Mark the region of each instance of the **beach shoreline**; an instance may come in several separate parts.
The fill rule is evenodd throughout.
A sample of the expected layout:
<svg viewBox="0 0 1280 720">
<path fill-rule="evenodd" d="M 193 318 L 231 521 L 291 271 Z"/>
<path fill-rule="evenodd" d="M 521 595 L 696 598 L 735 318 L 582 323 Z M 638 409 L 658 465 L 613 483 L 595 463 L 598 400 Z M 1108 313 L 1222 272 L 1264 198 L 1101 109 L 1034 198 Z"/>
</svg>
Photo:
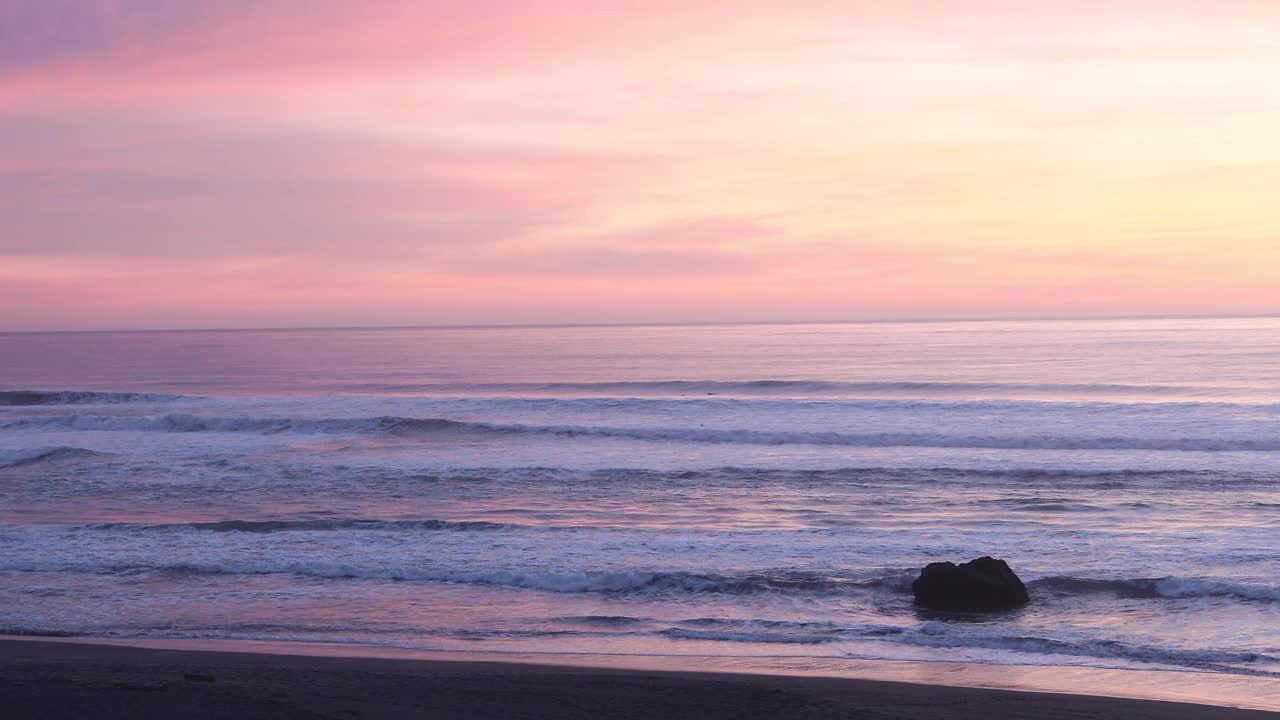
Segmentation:
<svg viewBox="0 0 1280 720">
<path fill-rule="evenodd" d="M 107 641 L 91 638 L 5 638 L 0 638 L 0 688 L 15 717 L 284 717 L 382 717 L 435 716 L 456 718 L 583 717 L 737 717 L 1018 718 L 1028 717 L 1093 718 L 1119 717 L 1184 719 L 1277 717 L 1263 702 L 1195 702 L 1119 697 L 1090 682 L 1082 668 L 1041 668 L 1030 675 L 1059 676 L 1059 692 L 1027 688 L 1038 683 L 1008 666 L 986 667 L 988 677 L 1007 676 L 1006 688 L 974 687 L 962 663 L 853 663 L 843 678 L 822 672 L 755 672 L 707 658 L 667 658 L 615 659 L 615 666 L 601 665 L 601 656 L 538 661 L 532 656 L 466 658 L 464 653 L 430 655 L 384 652 L 377 656 L 338 655 L 336 646 L 308 647 L 282 643 L 220 643 L 212 641 Z M 906 682 L 903 664 L 916 667 L 938 682 Z"/>
</svg>

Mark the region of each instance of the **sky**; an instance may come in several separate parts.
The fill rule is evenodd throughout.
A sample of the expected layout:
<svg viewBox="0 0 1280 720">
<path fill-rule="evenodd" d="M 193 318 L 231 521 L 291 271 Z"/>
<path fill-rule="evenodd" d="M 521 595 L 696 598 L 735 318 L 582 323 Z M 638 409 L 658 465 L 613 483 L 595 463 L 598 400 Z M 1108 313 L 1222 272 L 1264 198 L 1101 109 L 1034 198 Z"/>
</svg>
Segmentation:
<svg viewBox="0 0 1280 720">
<path fill-rule="evenodd" d="M 540 0 L 10 0 L 0 4 L 0 330 L 1079 316 L 1280 312 L 1280 1 L 1271 0 L 707 0 Z"/>
</svg>

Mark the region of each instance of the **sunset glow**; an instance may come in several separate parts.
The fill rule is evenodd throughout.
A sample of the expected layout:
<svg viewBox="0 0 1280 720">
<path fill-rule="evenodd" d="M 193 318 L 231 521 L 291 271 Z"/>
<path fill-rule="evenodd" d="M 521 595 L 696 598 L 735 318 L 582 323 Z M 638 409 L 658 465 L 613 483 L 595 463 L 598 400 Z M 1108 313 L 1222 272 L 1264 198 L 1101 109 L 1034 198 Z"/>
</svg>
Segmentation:
<svg viewBox="0 0 1280 720">
<path fill-rule="evenodd" d="M 675 3 L 370 0 L 47 1 L 0 6 L 0 330 L 377 324 L 768 320 L 1278 312 L 1280 255 L 1280 4 L 1267 0 L 877 2 L 810 0 Z"/>
</svg>

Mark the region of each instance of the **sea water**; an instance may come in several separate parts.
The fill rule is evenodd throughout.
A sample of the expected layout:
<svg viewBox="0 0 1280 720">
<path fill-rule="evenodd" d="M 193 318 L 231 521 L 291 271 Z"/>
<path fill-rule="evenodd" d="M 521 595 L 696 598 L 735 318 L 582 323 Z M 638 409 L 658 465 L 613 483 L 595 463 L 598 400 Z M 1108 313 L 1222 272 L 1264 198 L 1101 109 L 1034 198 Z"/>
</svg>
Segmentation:
<svg viewBox="0 0 1280 720">
<path fill-rule="evenodd" d="M 1143 669 L 1280 679 L 1280 318 L 1081 321 L 0 334 L 0 633 L 126 639 L 231 639 L 464 652 L 800 659 L 876 659 Z M 909 584 L 925 563 L 982 556 L 1004 557 L 1028 584 L 1032 602 L 1024 610 L 983 616 L 948 616 L 914 608 Z"/>
</svg>

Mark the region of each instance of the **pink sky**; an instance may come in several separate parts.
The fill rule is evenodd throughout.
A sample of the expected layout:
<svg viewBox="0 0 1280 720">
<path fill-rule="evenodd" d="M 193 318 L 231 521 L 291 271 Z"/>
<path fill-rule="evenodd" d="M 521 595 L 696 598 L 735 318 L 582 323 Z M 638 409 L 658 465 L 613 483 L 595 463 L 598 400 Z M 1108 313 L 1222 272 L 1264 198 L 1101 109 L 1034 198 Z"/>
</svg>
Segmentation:
<svg viewBox="0 0 1280 720">
<path fill-rule="evenodd" d="M 1280 4 L 1271 0 L 974 1 L 744 0 L 714 2 L 339 0 L 16 0 L 0 5 L 0 330 L 455 323 L 766 320 L 1280 312 Z"/>
</svg>

